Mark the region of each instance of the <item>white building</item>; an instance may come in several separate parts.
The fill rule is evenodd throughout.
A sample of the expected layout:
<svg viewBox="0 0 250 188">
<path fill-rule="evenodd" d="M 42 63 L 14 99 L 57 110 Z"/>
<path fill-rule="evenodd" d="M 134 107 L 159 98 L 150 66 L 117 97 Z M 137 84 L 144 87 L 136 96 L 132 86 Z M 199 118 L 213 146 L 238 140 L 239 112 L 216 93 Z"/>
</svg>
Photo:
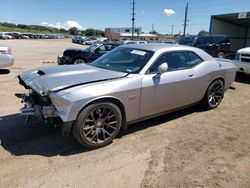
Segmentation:
<svg viewBox="0 0 250 188">
<path fill-rule="evenodd" d="M 110 40 L 118 41 L 127 40 L 132 40 L 132 28 L 130 27 L 124 27 L 122 28 L 106 28 L 105 31 L 105 37 L 106 37 Z M 153 41 L 158 40 L 158 36 L 153 34 L 143 33 L 141 28 L 137 27 L 135 27 L 134 30 L 134 39 L 139 40 Z"/>
</svg>

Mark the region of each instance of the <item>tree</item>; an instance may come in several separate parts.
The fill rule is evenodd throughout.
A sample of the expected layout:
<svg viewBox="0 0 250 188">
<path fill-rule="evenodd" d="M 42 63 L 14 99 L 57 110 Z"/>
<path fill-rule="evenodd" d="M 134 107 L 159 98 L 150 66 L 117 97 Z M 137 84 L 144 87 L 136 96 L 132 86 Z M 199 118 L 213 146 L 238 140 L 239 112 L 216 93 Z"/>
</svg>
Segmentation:
<svg viewBox="0 0 250 188">
<path fill-rule="evenodd" d="M 205 36 L 209 34 L 208 31 L 204 30 L 201 30 L 198 34 L 198 35 L 203 36 Z"/>
<path fill-rule="evenodd" d="M 95 36 L 96 35 L 96 31 L 93 29 L 89 29 L 85 30 L 86 37 L 87 36 Z"/>
<path fill-rule="evenodd" d="M 72 35 L 77 35 L 78 31 L 79 30 L 75 27 L 71 27 L 69 30 L 69 33 Z"/>
<path fill-rule="evenodd" d="M 96 36 L 104 36 L 105 32 L 104 34 L 104 31 L 100 30 L 96 30 Z"/>
</svg>

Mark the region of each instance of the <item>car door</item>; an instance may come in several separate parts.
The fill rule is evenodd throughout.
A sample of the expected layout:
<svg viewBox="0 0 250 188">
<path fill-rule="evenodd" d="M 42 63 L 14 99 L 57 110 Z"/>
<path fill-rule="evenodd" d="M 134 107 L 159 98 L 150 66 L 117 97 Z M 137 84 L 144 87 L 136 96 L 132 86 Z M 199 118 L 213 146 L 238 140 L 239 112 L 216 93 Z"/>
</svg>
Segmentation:
<svg viewBox="0 0 250 188">
<path fill-rule="evenodd" d="M 189 57 L 189 53 L 194 53 L 192 52 L 179 51 L 175 52 L 171 52 L 161 55 L 156 61 L 149 69 L 142 81 L 142 89 L 140 111 L 140 117 L 151 116 L 149 115 L 157 114 L 162 112 L 169 111 L 197 102 L 198 96 L 195 89 L 197 83 L 197 80 L 194 67 L 202 61 L 200 57 L 195 54 L 193 55 L 199 59 L 193 60 Z M 158 66 L 164 62 L 168 62 L 168 71 L 159 76 L 156 74 Z"/>
<path fill-rule="evenodd" d="M 89 58 L 90 63 L 91 62 L 95 60 L 107 52 L 105 46 L 106 45 L 101 45 L 98 47 L 92 52 L 90 57 Z"/>
</svg>

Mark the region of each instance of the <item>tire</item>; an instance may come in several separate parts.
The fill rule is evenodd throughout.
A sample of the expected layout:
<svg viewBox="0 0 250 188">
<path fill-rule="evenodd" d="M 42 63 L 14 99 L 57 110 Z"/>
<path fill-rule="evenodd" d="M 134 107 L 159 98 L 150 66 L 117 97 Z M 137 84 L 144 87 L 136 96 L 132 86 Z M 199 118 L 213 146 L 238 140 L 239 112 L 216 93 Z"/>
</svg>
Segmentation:
<svg viewBox="0 0 250 188">
<path fill-rule="evenodd" d="M 122 123 L 122 115 L 120 110 L 115 104 L 108 102 L 98 102 L 100 103 L 95 103 L 88 106 L 79 114 L 73 128 L 73 135 L 76 139 L 81 145 L 90 149 L 94 149 L 102 147 L 110 144 L 120 131 Z"/>
<path fill-rule="evenodd" d="M 211 83 L 207 90 L 205 95 L 202 101 L 203 106 L 207 109 L 213 109 L 217 107 L 220 103 L 224 96 L 224 85 L 222 81 L 220 80 L 215 80 L 215 81 Z"/>
<path fill-rule="evenodd" d="M 76 58 L 73 62 L 73 64 L 81 64 L 86 63 L 85 60 L 84 60 L 80 58 Z"/>
<path fill-rule="evenodd" d="M 219 52 L 218 54 L 218 58 L 225 58 L 225 56 L 224 52 Z"/>
</svg>

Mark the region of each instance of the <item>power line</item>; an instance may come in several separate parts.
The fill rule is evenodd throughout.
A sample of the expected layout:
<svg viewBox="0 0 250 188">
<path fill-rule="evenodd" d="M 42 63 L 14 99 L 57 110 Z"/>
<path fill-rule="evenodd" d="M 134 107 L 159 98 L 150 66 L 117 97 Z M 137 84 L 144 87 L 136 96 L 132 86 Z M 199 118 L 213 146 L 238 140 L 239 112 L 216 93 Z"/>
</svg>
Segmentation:
<svg viewBox="0 0 250 188">
<path fill-rule="evenodd" d="M 132 15 L 131 13 L 132 17 L 132 40 L 134 40 L 134 29 L 135 15 L 135 0 L 133 0 L 132 3 Z"/>
</svg>

